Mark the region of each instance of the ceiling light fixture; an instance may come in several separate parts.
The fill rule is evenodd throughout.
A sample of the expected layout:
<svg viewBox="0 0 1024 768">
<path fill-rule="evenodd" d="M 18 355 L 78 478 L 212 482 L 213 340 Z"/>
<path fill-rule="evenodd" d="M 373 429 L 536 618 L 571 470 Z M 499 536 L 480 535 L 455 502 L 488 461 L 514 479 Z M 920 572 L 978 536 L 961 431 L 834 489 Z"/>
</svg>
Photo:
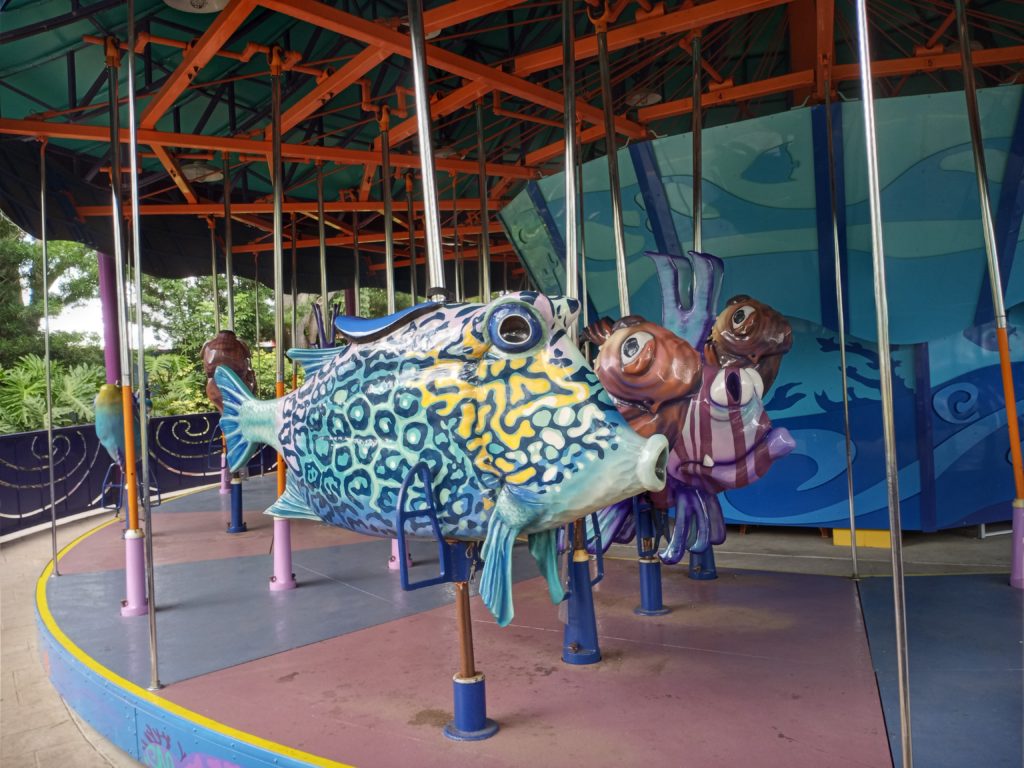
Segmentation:
<svg viewBox="0 0 1024 768">
<path fill-rule="evenodd" d="M 223 180 L 223 170 L 220 168 L 209 163 L 201 161 L 192 161 L 181 165 L 181 171 L 184 176 L 189 182 L 208 183 L 218 182 Z"/>
<path fill-rule="evenodd" d="M 227 4 L 228 0 L 163 0 L 166 5 L 176 10 L 189 13 L 205 14 L 218 12 L 224 9 Z"/>
<path fill-rule="evenodd" d="M 631 107 L 637 107 L 637 108 L 650 106 L 662 102 L 662 97 L 660 93 L 650 89 L 638 88 L 627 93 L 625 101 Z"/>
</svg>

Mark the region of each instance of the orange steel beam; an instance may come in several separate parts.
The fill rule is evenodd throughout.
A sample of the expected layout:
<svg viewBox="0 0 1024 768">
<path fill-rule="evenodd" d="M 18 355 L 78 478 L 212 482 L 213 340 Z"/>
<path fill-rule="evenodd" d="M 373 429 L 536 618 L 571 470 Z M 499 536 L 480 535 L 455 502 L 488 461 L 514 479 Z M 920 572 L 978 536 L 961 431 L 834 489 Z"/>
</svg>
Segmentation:
<svg viewBox="0 0 1024 768">
<path fill-rule="evenodd" d="M 525 0 L 456 0 L 445 5 L 423 12 L 423 20 L 425 32 L 440 31 L 448 27 L 462 23 L 520 4 Z"/>
<path fill-rule="evenodd" d="M 565 142 L 564 138 L 526 154 L 526 161 L 529 166 L 536 166 L 555 158 L 564 155 L 565 147 Z M 605 138 L 603 126 L 593 126 L 580 132 L 580 140 L 583 145 Z"/>
<path fill-rule="evenodd" d="M 817 17 L 816 6 L 831 4 L 835 0 L 793 0 L 786 9 L 788 24 L 789 50 L 789 72 L 797 72 L 816 69 L 820 40 L 817 33 Z M 801 86 L 793 90 L 793 106 L 798 106 L 811 98 L 816 91 L 814 82 L 807 87 Z"/>
<path fill-rule="evenodd" d="M 456 89 L 430 105 L 432 119 L 438 119 L 470 105 L 493 88 L 489 83 L 482 81 L 475 81 Z M 390 139 L 393 146 L 416 134 L 417 130 L 416 117 L 414 116 L 405 120 L 390 130 Z M 380 148 L 380 138 L 375 143 L 375 147 Z"/>
<path fill-rule="evenodd" d="M 268 142 L 236 137 L 208 136 L 139 129 L 137 143 L 155 148 L 164 146 L 266 156 Z M 109 143 L 109 131 L 105 126 L 46 122 L 35 120 L 19 120 L 0 118 L 0 134 Z M 284 143 L 282 147 L 282 156 L 294 161 L 313 162 L 320 160 L 342 165 L 365 165 L 379 162 L 378 154 L 373 151 L 311 145 Z M 520 179 L 532 179 L 538 176 L 537 171 L 531 167 L 508 164 L 486 163 L 487 174 L 500 177 L 509 176 Z M 479 171 L 477 162 L 450 158 L 435 158 L 435 167 L 439 170 L 475 175 Z M 393 154 L 391 160 L 393 167 L 420 169 L 419 155 Z M 128 129 L 121 129 L 121 143 L 129 143 Z"/>
<path fill-rule="evenodd" d="M 341 68 L 318 83 L 315 87 L 281 115 L 281 129 L 282 135 L 328 102 L 337 94 L 357 81 L 365 74 L 387 58 L 387 53 L 371 46 L 358 53 Z M 271 128 L 269 124 L 265 131 L 266 139 L 271 140 Z"/>
<path fill-rule="evenodd" d="M 182 193 L 189 204 L 194 204 L 198 202 L 198 197 L 195 193 L 189 181 L 185 178 L 177 161 L 163 146 L 153 147 L 153 152 L 168 173 L 172 180 Z"/>
<path fill-rule="evenodd" d="M 746 100 L 757 97 L 809 87 L 814 85 L 815 72 L 812 68 L 807 70 L 745 84 L 712 90 L 704 93 L 701 98 L 702 108 L 716 105 Z M 652 121 L 689 113 L 692 109 L 692 98 L 688 97 L 639 109 L 643 120 Z"/>
<path fill-rule="evenodd" d="M 609 29 L 607 36 L 609 53 L 622 49 L 642 41 L 702 28 L 715 23 L 787 3 L 791 0 L 715 0 L 709 2 L 637 21 L 618 27 Z M 562 65 L 562 47 L 560 44 L 515 57 L 513 73 L 523 76 Z M 597 42 L 595 34 L 575 40 L 575 60 L 597 56 Z"/>
<path fill-rule="evenodd" d="M 378 46 L 392 54 L 411 57 L 411 46 L 408 36 L 375 22 L 342 11 L 315 0 L 259 0 L 260 5 L 305 22 L 366 43 Z M 492 88 L 559 111 L 563 108 L 563 95 L 515 75 L 432 45 L 426 45 L 427 65 L 473 81 L 483 80 L 489 82 Z M 616 118 L 616 130 L 624 135 L 634 139 L 644 139 L 648 134 L 642 125 L 622 118 Z M 603 111 L 580 100 L 578 110 L 579 117 L 595 125 L 603 123 Z M 778 4 L 783 0 L 759 0 Z"/>
<path fill-rule="evenodd" d="M 240 245 L 232 249 L 234 253 L 253 253 L 264 252 L 273 250 L 273 243 L 252 243 L 244 245 Z M 360 230 L 359 241 L 361 245 L 385 241 L 384 232 L 369 232 Z M 340 235 L 325 239 L 326 245 L 354 245 L 354 238 L 350 235 Z M 318 238 L 297 239 L 296 248 L 317 248 L 320 242 Z M 459 226 L 458 235 L 479 235 L 482 228 L 478 225 L 464 226 Z M 410 239 L 408 231 L 393 233 L 393 241 L 406 241 Z M 452 228 L 441 228 L 442 236 L 454 236 L 456 230 Z M 423 240 L 422 230 L 416 233 L 416 239 Z"/>
<path fill-rule="evenodd" d="M 230 0 L 229 4 L 220 12 L 197 42 L 185 52 L 181 62 L 158 92 L 151 98 L 142 114 L 139 125 L 145 129 L 154 129 L 158 121 L 171 107 L 178 97 L 183 93 L 197 73 L 219 52 L 238 28 L 245 20 L 256 5 L 255 0 Z"/>
<path fill-rule="evenodd" d="M 201 202 L 193 204 L 144 204 L 138 209 L 141 216 L 157 215 L 174 216 L 223 217 L 224 209 L 222 203 Z M 383 201 L 348 200 L 344 201 L 324 201 L 325 213 L 383 212 Z M 231 217 L 240 220 L 240 216 L 273 213 L 273 202 L 236 203 L 231 204 Z M 479 210 L 480 204 L 477 198 L 460 199 L 453 201 L 449 198 L 438 200 L 438 209 L 444 211 L 456 210 L 463 212 Z M 316 201 L 292 200 L 283 202 L 283 213 L 314 214 L 318 211 Z M 83 218 L 96 217 L 110 217 L 111 205 L 76 206 L 76 213 Z M 422 211 L 425 203 L 421 200 L 413 203 L 414 211 Z M 489 205 L 506 205 L 507 199 L 490 200 Z M 126 204 L 123 209 L 127 214 L 130 210 L 130 206 Z"/>
</svg>

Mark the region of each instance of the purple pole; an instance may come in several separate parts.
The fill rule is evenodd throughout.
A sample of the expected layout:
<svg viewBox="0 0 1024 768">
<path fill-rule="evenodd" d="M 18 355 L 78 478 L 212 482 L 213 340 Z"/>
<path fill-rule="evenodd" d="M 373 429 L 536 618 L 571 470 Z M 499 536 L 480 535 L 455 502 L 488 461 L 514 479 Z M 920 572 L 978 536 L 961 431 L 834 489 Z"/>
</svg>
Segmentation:
<svg viewBox="0 0 1024 768">
<path fill-rule="evenodd" d="M 292 569 L 290 523 L 289 519 L 274 518 L 273 523 L 274 575 L 270 578 L 270 591 L 283 591 L 293 589 L 297 586 Z"/>
<path fill-rule="evenodd" d="M 117 303 L 115 263 L 114 258 L 108 254 L 98 253 L 98 265 L 99 287 L 103 326 L 105 368 L 106 372 L 106 384 L 118 384 L 121 377 L 119 349 L 119 331 Z"/>
<path fill-rule="evenodd" d="M 1013 505 L 1012 530 L 1012 557 L 1010 585 L 1018 589 L 1024 589 L 1024 500 L 1014 500 Z"/>
</svg>

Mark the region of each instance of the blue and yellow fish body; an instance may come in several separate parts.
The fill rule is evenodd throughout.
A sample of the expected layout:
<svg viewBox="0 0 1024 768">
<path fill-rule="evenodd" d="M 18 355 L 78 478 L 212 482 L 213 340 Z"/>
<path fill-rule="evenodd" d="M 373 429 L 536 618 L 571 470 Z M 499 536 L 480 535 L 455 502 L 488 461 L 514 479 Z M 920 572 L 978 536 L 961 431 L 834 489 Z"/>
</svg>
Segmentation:
<svg viewBox="0 0 1024 768">
<path fill-rule="evenodd" d="M 518 533 L 529 535 L 530 548 L 548 581 L 553 598 L 562 599 L 554 559 L 554 532 L 559 526 L 643 490 L 663 488 L 667 443 L 663 437 L 641 438 L 629 427 L 565 332 L 578 313 L 578 302 L 523 291 L 485 304 L 425 304 L 381 320 L 339 319 L 338 328 L 350 343 L 335 349 L 293 351 L 289 354 L 307 369 L 304 386 L 278 400 L 258 402 L 234 374 L 222 366 L 215 374 L 225 400 L 223 423 L 232 470 L 242 466 L 262 442 L 282 452 L 289 472 L 288 491 L 268 512 L 283 517 L 308 517 L 369 535 L 395 536 L 398 492 L 416 462 L 425 462 L 430 469 L 443 537 L 483 541 L 480 593 L 501 624 L 511 621 L 511 548 Z M 432 536 L 429 521 L 420 517 L 404 524 L 409 535 Z"/>
</svg>

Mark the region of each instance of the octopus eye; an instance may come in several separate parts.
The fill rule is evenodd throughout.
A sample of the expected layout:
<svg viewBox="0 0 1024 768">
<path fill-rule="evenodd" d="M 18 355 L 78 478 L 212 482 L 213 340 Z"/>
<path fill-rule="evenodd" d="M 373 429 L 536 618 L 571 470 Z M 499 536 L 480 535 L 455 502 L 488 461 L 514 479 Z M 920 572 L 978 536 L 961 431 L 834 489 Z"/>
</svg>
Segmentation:
<svg viewBox="0 0 1024 768">
<path fill-rule="evenodd" d="M 642 331 L 637 331 L 624 340 L 620 349 L 620 354 L 621 364 L 625 366 L 632 362 L 642 351 L 649 341 L 653 339 L 652 334 Z"/>
<path fill-rule="evenodd" d="M 734 311 L 731 318 L 732 329 L 737 330 L 749 320 L 757 310 L 749 305 L 743 305 Z"/>
</svg>

